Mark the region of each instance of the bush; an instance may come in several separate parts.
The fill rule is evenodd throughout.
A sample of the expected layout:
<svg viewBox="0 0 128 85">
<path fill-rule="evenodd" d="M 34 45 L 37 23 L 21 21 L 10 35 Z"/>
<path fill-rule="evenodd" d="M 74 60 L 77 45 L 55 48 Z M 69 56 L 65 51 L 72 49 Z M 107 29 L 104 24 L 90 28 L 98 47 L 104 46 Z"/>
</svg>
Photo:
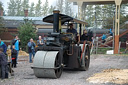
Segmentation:
<svg viewBox="0 0 128 85">
<path fill-rule="evenodd" d="M 36 39 L 35 38 L 37 37 L 36 30 L 33 25 L 32 22 L 32 20 L 24 19 L 25 22 L 22 24 L 20 26 L 18 30 L 19 30 L 19 37 L 21 41 L 21 46 L 22 50 L 25 50 L 26 52 L 27 43 L 29 42 L 30 38 Z"/>
</svg>

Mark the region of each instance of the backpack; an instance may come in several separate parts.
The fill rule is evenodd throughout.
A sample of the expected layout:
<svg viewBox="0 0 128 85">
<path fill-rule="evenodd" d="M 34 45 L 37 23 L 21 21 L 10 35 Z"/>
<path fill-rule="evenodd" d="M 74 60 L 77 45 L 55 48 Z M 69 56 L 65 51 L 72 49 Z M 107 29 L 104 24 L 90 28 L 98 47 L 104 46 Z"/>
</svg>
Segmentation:
<svg viewBox="0 0 128 85">
<path fill-rule="evenodd" d="M 15 44 L 17 40 L 13 39 L 11 42 L 11 48 L 12 50 L 12 46 L 15 45 Z"/>
</svg>

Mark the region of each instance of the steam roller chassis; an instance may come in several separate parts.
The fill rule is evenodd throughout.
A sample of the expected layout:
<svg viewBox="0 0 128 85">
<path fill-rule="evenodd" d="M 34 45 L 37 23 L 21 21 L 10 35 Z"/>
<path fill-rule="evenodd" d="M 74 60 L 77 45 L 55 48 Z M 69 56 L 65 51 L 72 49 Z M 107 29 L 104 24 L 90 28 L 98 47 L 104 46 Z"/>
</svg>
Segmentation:
<svg viewBox="0 0 128 85">
<path fill-rule="evenodd" d="M 60 16 L 61 20 L 61 24 L 65 24 L 63 23 L 67 21 L 73 20 L 73 18 L 66 15 L 60 14 L 57 12 L 56 12 L 52 15 L 48 16 L 43 19 L 44 22 L 48 22 L 53 23 L 53 33 L 51 33 L 47 34 L 46 43 L 41 47 L 37 47 L 36 49 L 36 53 L 34 59 L 33 66 L 32 68 L 36 77 L 41 78 L 55 78 L 55 79 L 60 77 L 62 73 L 63 69 L 67 68 L 74 69 L 78 69 L 82 71 L 84 71 L 88 69 L 89 68 L 90 58 L 90 52 L 88 44 L 86 44 L 86 41 L 82 42 L 82 44 L 77 45 L 77 42 L 73 34 L 69 33 L 61 33 L 63 32 L 59 31 L 58 24 L 60 22 L 59 19 Z M 49 21 L 52 20 L 54 21 Z M 78 21 L 80 20 L 75 20 Z M 80 21 L 79 23 L 81 23 Z"/>
</svg>

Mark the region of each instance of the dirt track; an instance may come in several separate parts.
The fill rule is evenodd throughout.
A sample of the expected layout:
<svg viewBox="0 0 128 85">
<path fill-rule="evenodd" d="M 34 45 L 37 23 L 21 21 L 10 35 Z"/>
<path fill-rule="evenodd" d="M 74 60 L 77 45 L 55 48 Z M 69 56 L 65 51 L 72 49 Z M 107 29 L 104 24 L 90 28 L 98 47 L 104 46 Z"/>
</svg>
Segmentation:
<svg viewBox="0 0 128 85">
<path fill-rule="evenodd" d="M 36 78 L 34 75 L 33 71 L 30 67 L 33 65 L 29 63 L 28 63 L 27 59 L 29 58 L 27 57 L 19 57 L 20 61 L 19 60 L 17 68 L 14 68 L 15 74 L 15 76 L 8 79 L 2 82 L 1 81 L 0 79 L 0 85 L 118 85 L 116 84 L 111 83 L 101 84 L 98 83 L 96 84 L 89 83 L 89 82 L 85 80 L 94 74 L 102 71 L 102 70 L 114 68 L 117 69 L 128 69 L 128 56 L 126 55 L 117 55 L 119 56 L 115 55 L 91 55 L 91 58 L 90 67 L 88 71 L 78 71 L 64 70 L 60 78 L 58 79 L 52 79 L 40 78 Z M 124 85 L 128 85 L 128 84 L 124 84 Z"/>
</svg>

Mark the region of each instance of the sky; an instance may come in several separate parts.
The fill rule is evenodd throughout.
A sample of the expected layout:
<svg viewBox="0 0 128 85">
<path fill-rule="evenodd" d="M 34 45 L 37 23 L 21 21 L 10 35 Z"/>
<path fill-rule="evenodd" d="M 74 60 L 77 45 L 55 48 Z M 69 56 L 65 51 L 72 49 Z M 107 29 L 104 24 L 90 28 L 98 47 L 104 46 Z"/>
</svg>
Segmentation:
<svg viewBox="0 0 128 85">
<path fill-rule="evenodd" d="M 7 3 L 11 0 L 0 0 L 3 4 L 4 10 L 6 14 L 7 12 L 8 8 L 7 10 L 8 4 Z M 48 0 L 49 6 L 53 5 L 54 7 L 56 5 L 56 1 L 58 0 Z M 78 7 L 73 5 L 72 8 L 73 11 L 76 15 L 78 8 Z M 39 0 L 29 0 L 30 5 L 32 1 L 33 2 L 36 4 L 38 1 Z M 42 4 L 44 4 L 46 0 L 41 0 Z"/>
<path fill-rule="evenodd" d="M 6 12 L 8 4 L 7 3 L 11 0 L 0 0 L 3 4 L 4 9 Z M 49 4 L 49 6 L 54 5 L 56 4 L 56 0 L 48 0 Z M 39 0 L 29 0 L 30 3 L 33 2 L 36 4 L 38 1 Z M 45 0 L 41 0 L 42 4 L 46 3 L 45 2 Z"/>
</svg>

